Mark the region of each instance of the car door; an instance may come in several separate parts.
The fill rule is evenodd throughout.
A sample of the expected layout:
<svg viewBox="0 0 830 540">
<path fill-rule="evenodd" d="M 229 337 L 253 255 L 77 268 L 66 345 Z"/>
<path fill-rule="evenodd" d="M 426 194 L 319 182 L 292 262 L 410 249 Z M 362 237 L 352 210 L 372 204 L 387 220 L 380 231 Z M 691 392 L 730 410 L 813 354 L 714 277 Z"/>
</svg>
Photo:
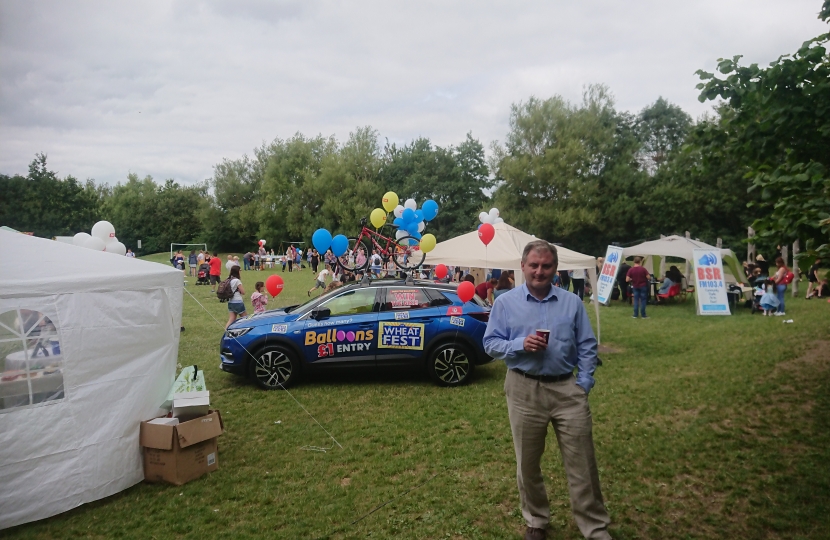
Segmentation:
<svg viewBox="0 0 830 540">
<path fill-rule="evenodd" d="M 378 318 L 376 298 L 377 288 L 358 288 L 345 291 L 316 306 L 315 311 L 330 310 L 329 314 L 321 318 L 307 320 L 304 328 L 303 343 L 305 357 L 308 362 L 319 365 L 339 363 L 346 363 L 374 365 Z"/>
<path fill-rule="evenodd" d="M 392 365 L 398 363 L 411 363 L 423 357 L 425 345 L 430 342 L 437 329 L 440 309 L 433 306 L 430 298 L 422 288 L 411 286 L 402 285 L 381 288 L 380 309 L 378 316 L 377 361 L 379 365 Z"/>
</svg>

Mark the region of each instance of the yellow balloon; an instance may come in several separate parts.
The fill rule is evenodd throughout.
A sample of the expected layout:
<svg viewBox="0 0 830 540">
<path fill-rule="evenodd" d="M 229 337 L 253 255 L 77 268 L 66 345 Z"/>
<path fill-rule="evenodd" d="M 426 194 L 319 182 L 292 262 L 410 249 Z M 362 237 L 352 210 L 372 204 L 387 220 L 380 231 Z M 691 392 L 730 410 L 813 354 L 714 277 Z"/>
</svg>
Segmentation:
<svg viewBox="0 0 830 540">
<path fill-rule="evenodd" d="M 371 222 L 374 227 L 379 228 L 383 226 L 386 222 L 387 218 L 387 214 L 384 210 L 380 208 L 376 208 L 371 212 L 370 217 Z"/>
<path fill-rule="evenodd" d="M 391 212 L 396 208 L 399 203 L 399 199 L 396 193 L 390 191 L 383 195 L 382 202 L 383 207 L 387 212 Z"/>
<path fill-rule="evenodd" d="M 424 253 L 428 253 L 434 249 L 436 245 L 436 239 L 434 235 L 429 233 L 422 236 L 420 243 L 420 250 L 424 252 Z"/>
</svg>

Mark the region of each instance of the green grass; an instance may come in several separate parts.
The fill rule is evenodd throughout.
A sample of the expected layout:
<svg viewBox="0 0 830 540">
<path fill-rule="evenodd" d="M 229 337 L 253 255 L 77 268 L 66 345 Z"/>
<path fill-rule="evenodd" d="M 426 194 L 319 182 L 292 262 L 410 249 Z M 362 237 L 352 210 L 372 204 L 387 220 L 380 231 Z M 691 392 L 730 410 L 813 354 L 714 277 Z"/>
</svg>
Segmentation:
<svg viewBox="0 0 830 540">
<path fill-rule="evenodd" d="M 219 326 L 185 293 L 179 363 L 204 367 L 213 405 L 222 411 L 226 432 L 219 440 L 219 471 L 181 487 L 142 483 L 117 495 L 46 520 L 3 531 L 4 538 L 350 538 L 519 538 L 524 526 L 518 508 L 514 458 L 503 391 L 504 363 L 496 362 L 478 369 L 473 384 L 457 389 L 436 388 L 422 373 L 396 372 L 315 377 L 290 391 L 343 446 L 341 451 L 285 391 L 262 392 L 251 383 L 218 370 L 218 344 L 228 312 L 207 287 L 186 287 L 223 326 Z M 620 351 L 604 355 L 591 400 L 600 473 L 614 538 L 830 538 L 830 355 L 830 303 L 787 298 L 788 325 L 779 318 L 751 316 L 745 308 L 732 317 L 696 317 L 693 302 L 649 309 L 649 320 L 632 320 L 628 307 L 618 304 L 602 310 L 603 342 Z M 553 437 L 542 462 L 552 506 L 551 537 L 581 539 L 571 517 L 565 480 Z M 287 305 L 305 300 L 314 275 L 308 270 L 284 275 L 286 290 L 271 305 Z M 270 272 L 242 272 L 247 296 Z M 355 524 L 351 523 L 395 496 L 389 504 Z M 305 450 L 305 446 L 328 447 L 328 453 Z M 149 258 L 166 263 L 166 254 Z"/>
</svg>

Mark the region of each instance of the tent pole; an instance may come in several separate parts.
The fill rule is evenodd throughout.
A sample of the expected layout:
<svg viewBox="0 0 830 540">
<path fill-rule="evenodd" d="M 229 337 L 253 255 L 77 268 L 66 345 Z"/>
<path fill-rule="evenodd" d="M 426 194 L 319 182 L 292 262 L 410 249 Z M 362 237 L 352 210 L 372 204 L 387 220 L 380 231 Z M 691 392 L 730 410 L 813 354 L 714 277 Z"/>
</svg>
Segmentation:
<svg viewBox="0 0 830 540">
<path fill-rule="evenodd" d="M 597 327 L 597 345 L 601 344 L 600 314 L 599 305 L 597 294 L 597 279 L 596 266 L 587 268 L 592 289 L 592 302 L 594 305 L 596 315 Z"/>
</svg>

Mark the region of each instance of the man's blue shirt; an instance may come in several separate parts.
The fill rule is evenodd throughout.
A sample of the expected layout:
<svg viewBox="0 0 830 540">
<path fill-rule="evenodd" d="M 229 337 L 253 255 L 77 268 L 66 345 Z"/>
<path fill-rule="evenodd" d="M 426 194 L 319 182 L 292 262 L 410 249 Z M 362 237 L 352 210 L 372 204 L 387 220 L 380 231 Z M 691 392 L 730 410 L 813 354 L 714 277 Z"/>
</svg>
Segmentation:
<svg viewBox="0 0 830 540">
<path fill-rule="evenodd" d="M 493 306 L 483 341 L 485 350 L 491 357 L 503 359 L 509 369 L 515 368 L 531 374 L 553 376 L 568 373 L 578 368 L 576 382 L 588 393 L 594 384 L 593 374 L 597 365 L 597 343 L 584 305 L 578 296 L 553 286 L 547 296 L 541 301 L 530 293 L 525 283 L 518 287 L 497 297 Z M 532 353 L 524 352 L 524 340 L 528 335 L 535 334 L 537 328 L 551 330 L 547 350 Z"/>
</svg>

